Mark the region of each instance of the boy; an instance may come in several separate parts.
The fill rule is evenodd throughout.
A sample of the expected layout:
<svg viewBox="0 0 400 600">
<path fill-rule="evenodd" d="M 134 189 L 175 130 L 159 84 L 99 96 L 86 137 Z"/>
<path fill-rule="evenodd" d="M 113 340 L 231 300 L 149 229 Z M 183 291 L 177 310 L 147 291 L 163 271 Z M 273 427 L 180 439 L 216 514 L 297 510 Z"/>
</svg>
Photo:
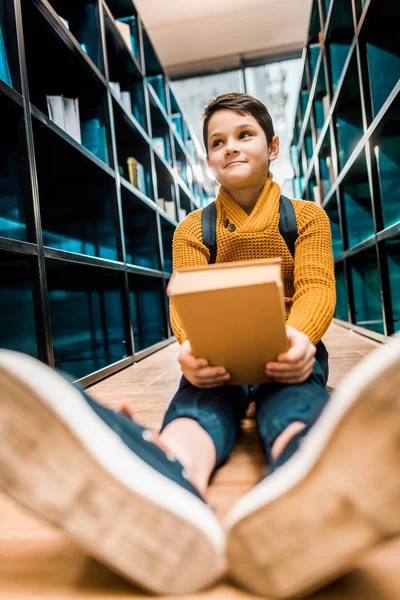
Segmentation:
<svg viewBox="0 0 400 600">
<path fill-rule="evenodd" d="M 325 390 L 328 370 L 326 350 L 320 340 L 333 316 L 335 293 L 329 222 L 323 210 L 309 202 L 293 201 L 298 231 L 294 261 L 278 229 L 280 190 L 269 172 L 269 163 L 277 157 L 279 145 L 267 109 L 255 99 L 242 94 L 230 94 L 211 101 L 205 111 L 204 132 L 208 162 L 222 186 L 217 199 L 217 262 L 281 256 L 282 260 L 290 350 L 265 367 L 274 383 L 246 387 L 225 386 L 230 377 L 223 366 L 211 367 L 203 358 L 194 356 L 172 305 L 171 322 L 181 346 L 179 359 L 183 374 L 178 392 L 172 400 L 159 435 L 152 434 L 124 415 L 104 408 L 49 369 L 30 357 L 7 351 L 0 351 L 0 485 L 20 502 L 66 530 L 93 555 L 137 583 L 153 591 L 168 594 L 192 591 L 216 581 L 224 569 L 224 534 L 203 498 L 211 472 L 227 459 L 249 402 L 254 399 L 260 439 L 267 457 L 268 475 L 234 507 L 227 520 L 229 566 L 233 577 L 257 593 L 284 598 L 306 593 L 352 568 L 359 553 L 400 530 L 399 487 L 400 474 L 398 441 L 400 432 L 400 403 L 396 389 L 400 384 L 400 343 L 378 350 L 345 379 L 316 424 L 316 420 L 329 399 Z M 210 253 L 202 243 L 200 211 L 194 212 L 178 226 L 174 240 L 174 267 L 207 264 Z M 380 493 L 362 493 L 374 486 L 376 472 Z"/>
</svg>

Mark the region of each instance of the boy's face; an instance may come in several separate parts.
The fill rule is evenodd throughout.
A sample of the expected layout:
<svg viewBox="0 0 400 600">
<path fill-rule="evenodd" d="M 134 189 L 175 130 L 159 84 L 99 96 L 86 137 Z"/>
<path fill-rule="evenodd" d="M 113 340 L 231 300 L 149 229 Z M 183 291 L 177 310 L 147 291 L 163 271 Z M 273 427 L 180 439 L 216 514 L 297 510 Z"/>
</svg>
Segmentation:
<svg viewBox="0 0 400 600">
<path fill-rule="evenodd" d="M 264 131 L 254 117 L 249 114 L 241 115 L 229 109 L 222 109 L 211 116 L 208 126 L 208 152 L 207 163 L 219 183 L 227 189 L 238 189 L 248 186 L 256 186 L 263 185 L 268 175 L 270 162 L 278 156 L 279 150 L 279 138 L 275 136 L 269 148 Z"/>
</svg>

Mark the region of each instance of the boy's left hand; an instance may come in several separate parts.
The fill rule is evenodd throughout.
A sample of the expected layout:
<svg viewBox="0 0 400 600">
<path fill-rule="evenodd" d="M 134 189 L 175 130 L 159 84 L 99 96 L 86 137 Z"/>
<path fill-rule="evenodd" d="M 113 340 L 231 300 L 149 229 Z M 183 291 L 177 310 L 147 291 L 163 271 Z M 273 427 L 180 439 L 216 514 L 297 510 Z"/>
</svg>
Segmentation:
<svg viewBox="0 0 400 600">
<path fill-rule="evenodd" d="M 278 383 L 291 384 L 301 383 L 308 379 L 312 372 L 315 361 L 316 348 L 310 341 L 307 335 L 290 326 L 286 325 L 286 332 L 290 346 L 288 351 L 278 356 L 277 362 L 268 362 L 266 365 L 266 374 Z"/>
</svg>

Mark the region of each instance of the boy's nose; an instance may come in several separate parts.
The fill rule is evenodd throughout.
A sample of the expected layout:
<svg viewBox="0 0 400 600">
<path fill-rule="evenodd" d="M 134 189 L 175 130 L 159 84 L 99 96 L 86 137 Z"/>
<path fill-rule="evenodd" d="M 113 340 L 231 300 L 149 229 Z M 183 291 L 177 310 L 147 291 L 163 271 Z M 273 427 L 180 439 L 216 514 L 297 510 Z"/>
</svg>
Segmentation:
<svg viewBox="0 0 400 600">
<path fill-rule="evenodd" d="M 227 155 L 231 155 L 231 154 L 235 155 L 239 153 L 239 150 L 232 145 L 227 145 L 226 148 L 226 153 Z"/>
</svg>

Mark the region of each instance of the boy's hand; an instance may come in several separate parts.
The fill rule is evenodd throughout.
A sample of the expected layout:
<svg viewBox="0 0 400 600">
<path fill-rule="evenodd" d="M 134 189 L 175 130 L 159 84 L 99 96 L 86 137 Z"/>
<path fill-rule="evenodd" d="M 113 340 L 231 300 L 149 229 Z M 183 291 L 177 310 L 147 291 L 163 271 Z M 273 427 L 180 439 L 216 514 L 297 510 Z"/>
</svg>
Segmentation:
<svg viewBox="0 0 400 600">
<path fill-rule="evenodd" d="M 278 356 L 277 362 L 269 362 L 266 366 L 266 374 L 278 383 L 291 384 L 301 383 L 307 380 L 312 372 L 315 361 L 316 348 L 310 341 L 307 335 L 290 326 L 286 325 L 286 333 L 289 341 L 290 347 L 288 351 Z"/>
<path fill-rule="evenodd" d="M 182 372 L 186 379 L 196 387 L 201 388 L 210 388 L 222 386 L 229 380 L 230 376 L 224 367 L 209 367 L 206 359 L 197 358 L 193 355 L 190 343 L 187 339 L 181 346 L 178 362 L 180 363 Z"/>
</svg>

